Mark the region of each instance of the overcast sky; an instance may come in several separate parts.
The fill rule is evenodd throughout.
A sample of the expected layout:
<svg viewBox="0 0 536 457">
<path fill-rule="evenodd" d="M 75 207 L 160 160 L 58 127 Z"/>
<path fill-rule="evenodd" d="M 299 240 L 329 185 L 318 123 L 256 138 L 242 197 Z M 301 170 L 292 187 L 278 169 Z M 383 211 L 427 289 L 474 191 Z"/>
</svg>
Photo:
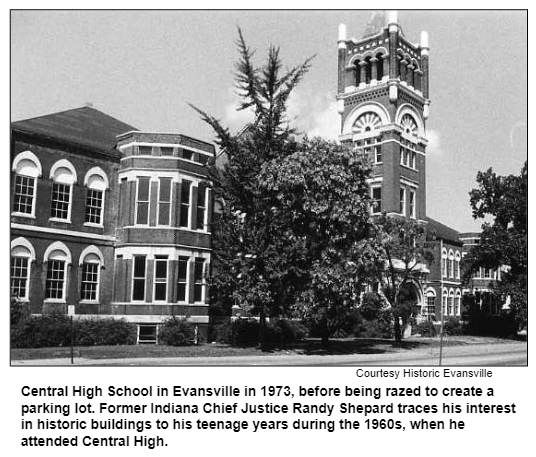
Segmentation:
<svg viewBox="0 0 536 457">
<path fill-rule="evenodd" d="M 175 132 L 213 141 L 214 136 L 187 104 L 191 102 L 219 118 L 236 130 L 246 119 L 234 111 L 233 67 L 237 54 L 234 42 L 240 25 L 249 44 L 257 50 L 256 59 L 261 64 L 270 43 L 280 46 L 282 58 L 287 66 L 295 65 L 312 55 L 316 55 L 312 68 L 291 101 L 290 112 L 297 126 L 311 134 L 336 137 L 339 125 L 334 102 L 337 80 L 337 27 L 340 22 L 347 23 L 349 36 L 360 38 L 371 15 L 370 11 L 97 11 L 13 11 L 11 17 L 11 120 L 19 120 L 79 107 L 90 101 L 96 108 L 141 130 Z M 475 186 L 476 172 L 491 167 L 500 174 L 518 173 L 527 156 L 527 14 L 523 11 L 399 11 L 399 19 L 407 39 L 417 43 L 422 29 L 430 33 L 430 81 L 431 113 L 426 127 L 429 140 L 427 164 L 427 215 L 462 231 L 478 230 L 481 222 L 472 220 L 467 192 Z"/>
</svg>

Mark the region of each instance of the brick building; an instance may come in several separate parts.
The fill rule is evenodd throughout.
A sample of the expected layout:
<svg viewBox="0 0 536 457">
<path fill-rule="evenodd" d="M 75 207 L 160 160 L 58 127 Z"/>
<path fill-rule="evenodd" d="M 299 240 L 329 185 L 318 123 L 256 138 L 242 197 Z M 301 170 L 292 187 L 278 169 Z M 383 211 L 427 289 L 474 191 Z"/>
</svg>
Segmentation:
<svg viewBox="0 0 536 457">
<path fill-rule="evenodd" d="M 11 291 L 36 314 L 57 312 L 83 318 L 106 316 L 121 317 L 138 324 L 140 341 L 156 339 L 157 325 L 170 315 L 184 316 L 204 330 L 208 323 L 208 308 L 205 279 L 210 261 L 210 191 L 207 186 L 204 164 L 215 154 L 214 145 L 181 135 L 139 132 L 132 127 L 90 107 L 76 109 L 12 123 L 11 144 L 12 182 L 11 210 Z"/>
</svg>

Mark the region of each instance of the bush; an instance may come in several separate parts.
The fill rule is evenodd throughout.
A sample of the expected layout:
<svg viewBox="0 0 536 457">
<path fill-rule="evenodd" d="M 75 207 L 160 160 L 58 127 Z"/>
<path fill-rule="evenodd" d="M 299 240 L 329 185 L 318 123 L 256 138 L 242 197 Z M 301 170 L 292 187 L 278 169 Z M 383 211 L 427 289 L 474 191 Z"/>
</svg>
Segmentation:
<svg viewBox="0 0 536 457">
<path fill-rule="evenodd" d="M 443 333 L 450 336 L 461 335 L 463 332 L 463 328 L 462 324 L 460 320 L 456 318 L 450 317 L 443 322 Z"/>
<path fill-rule="evenodd" d="M 161 344 L 173 346 L 184 346 L 194 344 L 195 340 L 195 327 L 184 319 L 179 319 L 174 316 L 166 320 L 160 329 L 159 340 Z"/>
<path fill-rule="evenodd" d="M 363 296 L 362 303 L 358 310 L 358 314 L 359 318 L 357 323 L 354 328 L 354 334 L 359 337 L 366 338 L 393 338 L 393 316 L 390 309 L 386 309 L 384 300 L 377 293 L 368 293 Z"/>
<path fill-rule="evenodd" d="M 75 345 L 80 346 L 105 345 L 129 345 L 136 344 L 137 336 L 137 329 L 136 325 L 123 319 L 103 318 L 105 319 L 97 319 L 79 320 L 75 322 Z"/>
<path fill-rule="evenodd" d="M 517 335 L 518 328 L 518 324 L 512 315 L 490 316 L 478 315 L 480 316 L 471 316 L 468 321 L 464 329 L 465 333 L 470 335 L 481 336 L 512 337 Z"/>
<path fill-rule="evenodd" d="M 21 320 L 11 327 L 11 345 L 15 348 L 59 347 L 71 345 L 71 318 L 63 314 L 50 314 L 39 316 L 32 316 Z M 136 325 L 121 319 L 105 318 L 107 319 L 77 320 L 72 321 L 73 344 L 77 346 L 110 345 L 136 344 Z"/>
<path fill-rule="evenodd" d="M 413 333 L 418 334 L 419 334 L 424 337 L 432 337 L 436 336 L 436 330 L 434 325 L 432 321 L 428 320 L 427 320 L 417 323 L 413 328 Z"/>
<path fill-rule="evenodd" d="M 11 327 L 11 346 L 15 348 L 32 348 L 47 347 L 70 346 L 71 342 L 71 321 L 68 316 L 61 314 L 48 314 L 50 315 L 32 316 L 26 319 L 21 320 L 15 325 Z"/>
<path fill-rule="evenodd" d="M 218 342 L 228 344 L 235 346 L 253 346 L 259 344 L 259 321 L 255 319 L 238 319 L 216 326 L 213 330 L 213 339 Z M 280 319 L 276 321 L 267 322 L 266 331 L 266 338 L 269 345 L 276 347 L 292 344 L 306 337 L 308 332 L 307 328 L 299 321 L 287 319 Z"/>
</svg>

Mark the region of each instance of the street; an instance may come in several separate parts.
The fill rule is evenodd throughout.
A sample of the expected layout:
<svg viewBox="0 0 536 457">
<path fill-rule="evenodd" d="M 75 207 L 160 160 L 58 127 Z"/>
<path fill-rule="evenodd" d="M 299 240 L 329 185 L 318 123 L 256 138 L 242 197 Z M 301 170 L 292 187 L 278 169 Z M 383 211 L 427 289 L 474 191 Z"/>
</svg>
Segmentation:
<svg viewBox="0 0 536 457">
<path fill-rule="evenodd" d="M 279 354 L 258 356 L 155 358 L 102 359 L 74 358 L 74 366 L 208 366 L 359 366 L 374 365 L 389 366 L 393 365 L 418 366 L 439 366 L 439 350 L 437 346 L 423 348 L 413 349 L 399 349 L 395 351 L 381 354 L 308 355 L 290 354 L 286 355 Z M 528 361 L 527 351 L 528 347 L 527 342 L 508 342 L 508 343 L 447 346 L 443 348 L 441 365 L 448 366 L 526 366 Z M 67 358 L 59 359 L 15 360 L 10 363 L 14 366 L 60 366 L 71 365 L 71 360 Z"/>
</svg>

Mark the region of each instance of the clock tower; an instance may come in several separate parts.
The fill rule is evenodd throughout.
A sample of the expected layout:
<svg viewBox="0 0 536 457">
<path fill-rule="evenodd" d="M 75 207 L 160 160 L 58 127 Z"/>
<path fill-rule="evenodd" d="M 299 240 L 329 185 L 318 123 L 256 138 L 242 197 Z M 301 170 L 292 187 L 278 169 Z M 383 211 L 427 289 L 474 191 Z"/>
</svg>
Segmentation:
<svg viewBox="0 0 536 457">
<path fill-rule="evenodd" d="M 421 32 L 420 44 L 412 43 L 406 38 L 398 21 L 396 12 L 375 13 L 361 39 L 347 38 L 346 27 L 343 23 L 339 27 L 338 50 L 338 84 L 337 97 L 338 109 L 341 119 L 340 141 L 370 159 L 374 167 L 369 184 L 373 202 L 372 213 L 377 214 L 384 212 L 420 221 L 426 220 L 426 131 L 425 126 L 429 113 L 428 61 L 429 57 L 428 34 Z"/>
</svg>

